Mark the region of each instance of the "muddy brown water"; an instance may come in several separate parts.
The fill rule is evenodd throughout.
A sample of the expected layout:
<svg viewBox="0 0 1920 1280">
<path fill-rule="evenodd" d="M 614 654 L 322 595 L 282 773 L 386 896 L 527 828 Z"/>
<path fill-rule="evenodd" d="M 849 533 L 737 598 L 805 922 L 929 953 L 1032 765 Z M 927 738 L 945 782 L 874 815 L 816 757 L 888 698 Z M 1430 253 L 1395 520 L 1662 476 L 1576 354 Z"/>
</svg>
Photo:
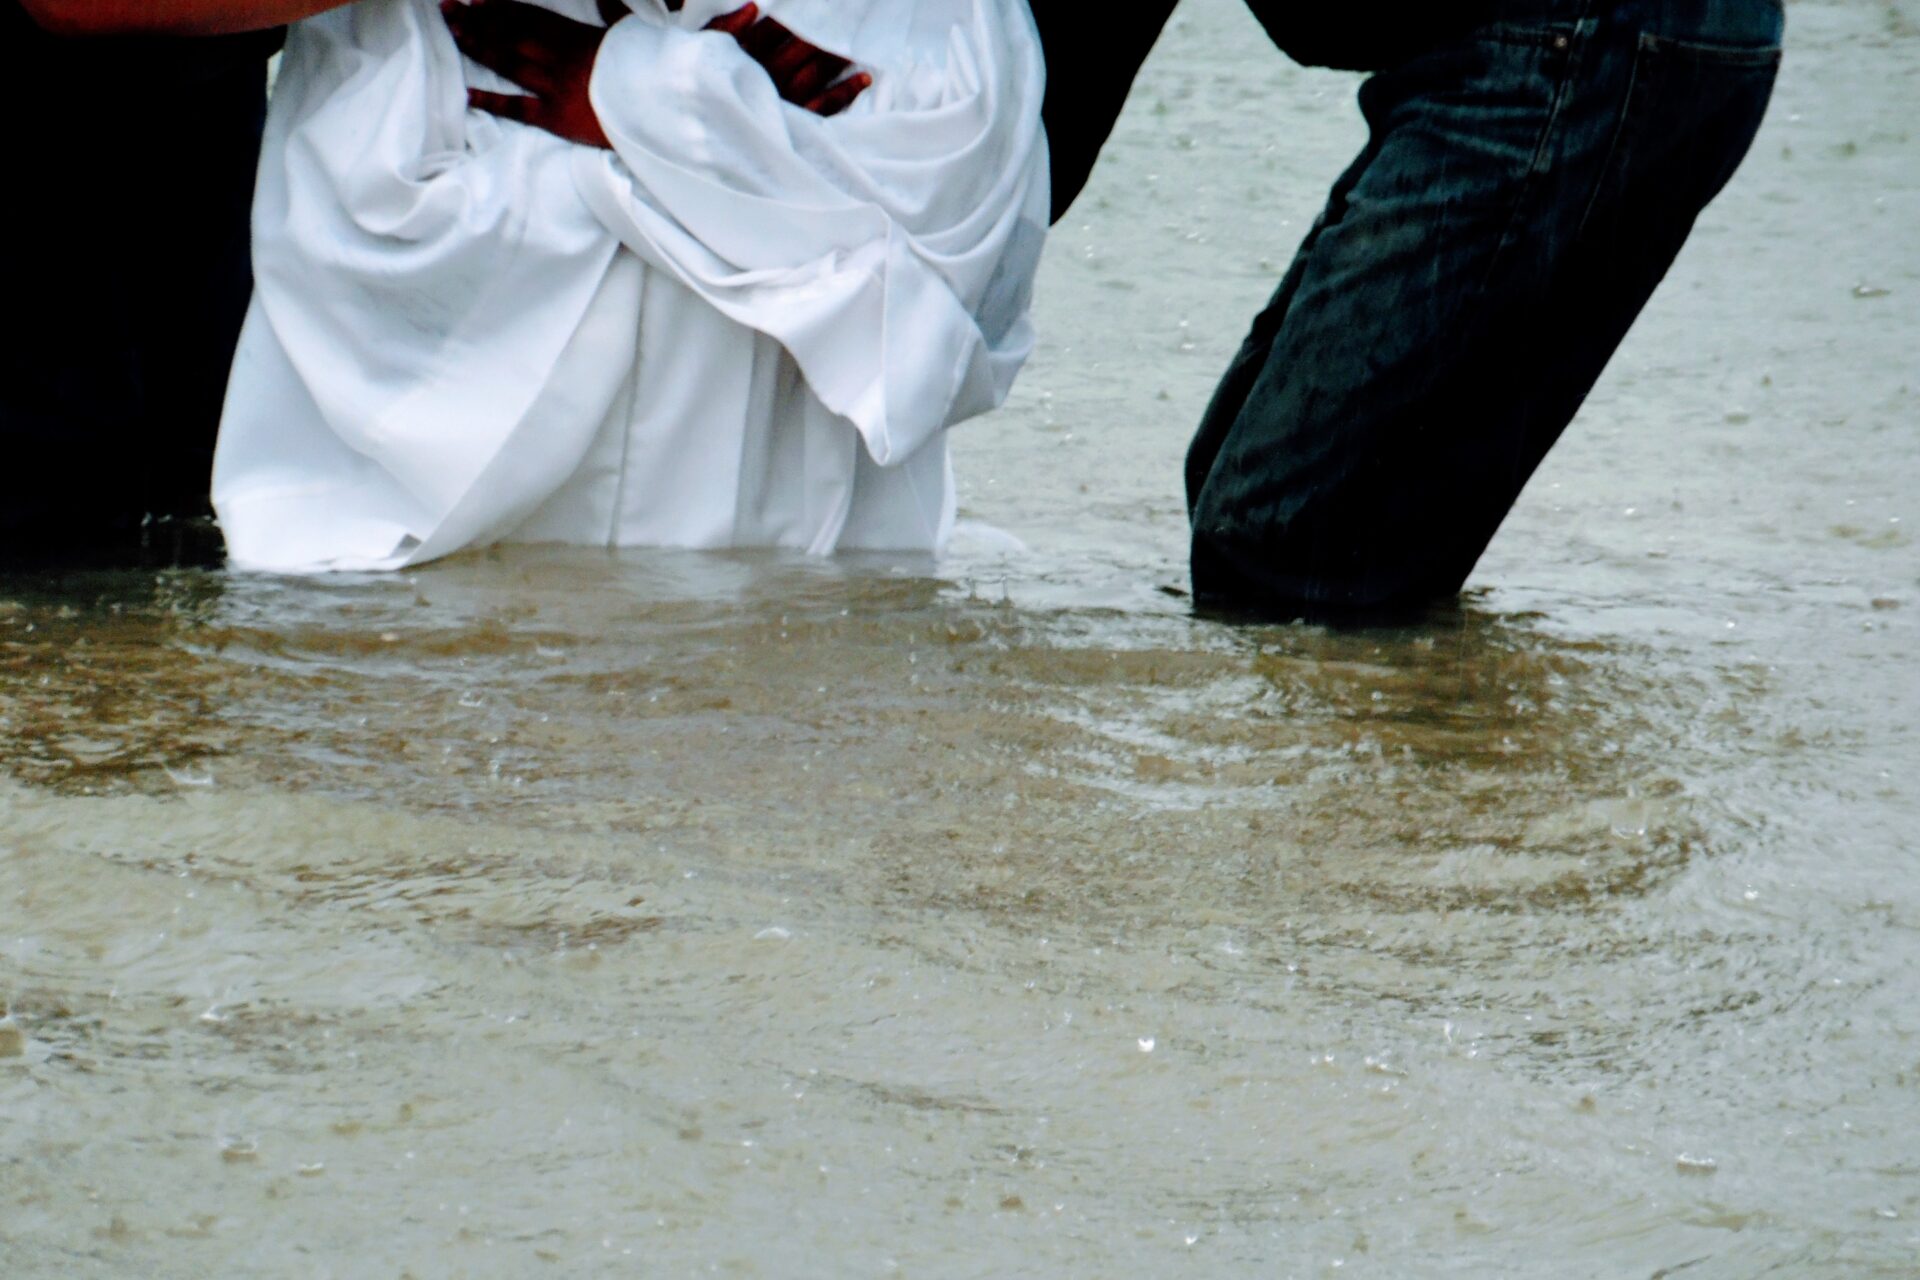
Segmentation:
<svg viewBox="0 0 1920 1280">
<path fill-rule="evenodd" d="M 965 512 L 1021 541 L 973 535 L 944 563 L 537 550 L 474 557 L 404 577 L 297 582 L 180 571 L 6 578 L 0 592 L 0 1050 L 0 1267 L 7 1276 L 1829 1276 L 1920 1276 L 1920 267 L 1920 10 L 1876 0 L 1800 0 L 1778 104 L 1753 156 L 1494 547 L 1460 609 L 1417 627 L 1352 634 L 1207 623 L 1184 609 L 1178 457 L 1214 377 L 1358 135 L 1349 77 L 1288 67 L 1228 0 L 1190 0 L 1152 65 L 1095 186 L 1052 244 L 1041 295 L 1044 346 L 1008 409 L 960 436 Z"/>
</svg>

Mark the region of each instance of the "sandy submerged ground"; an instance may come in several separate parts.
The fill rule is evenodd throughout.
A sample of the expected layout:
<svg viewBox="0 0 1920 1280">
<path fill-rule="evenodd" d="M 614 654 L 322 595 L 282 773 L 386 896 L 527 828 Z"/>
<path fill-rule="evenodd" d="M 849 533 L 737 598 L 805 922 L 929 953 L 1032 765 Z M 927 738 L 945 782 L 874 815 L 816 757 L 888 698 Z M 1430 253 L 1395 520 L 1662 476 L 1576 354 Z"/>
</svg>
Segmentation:
<svg viewBox="0 0 1920 1280">
<path fill-rule="evenodd" d="M 1291 69 L 1229 0 L 1187 0 L 1086 200 L 1053 241 L 1042 287 L 1043 349 L 1007 410 L 961 434 L 966 513 L 1022 538 L 1024 553 L 976 539 L 943 565 L 533 550 L 457 562 L 408 578 L 289 583 L 185 573 L 6 581 L 0 601 L 0 999 L 0 1273 L 36 1277 L 679 1275 L 1909 1277 L 1920 1273 L 1920 733 L 1920 448 L 1920 31 L 1903 0 L 1800 0 L 1777 107 L 1753 155 L 1484 563 L 1463 611 L 1426 627 L 1343 637 L 1301 628 L 1225 629 L 1184 615 L 1178 457 L 1215 375 L 1358 137 L 1349 77 Z"/>
</svg>

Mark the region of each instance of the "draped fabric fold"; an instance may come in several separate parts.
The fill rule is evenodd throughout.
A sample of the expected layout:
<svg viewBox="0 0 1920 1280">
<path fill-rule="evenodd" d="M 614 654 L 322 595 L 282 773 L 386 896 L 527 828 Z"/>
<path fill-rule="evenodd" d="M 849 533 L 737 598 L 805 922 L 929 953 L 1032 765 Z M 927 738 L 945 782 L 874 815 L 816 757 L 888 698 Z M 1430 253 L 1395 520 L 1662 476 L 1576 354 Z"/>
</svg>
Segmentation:
<svg viewBox="0 0 1920 1280">
<path fill-rule="evenodd" d="M 368 0 L 294 27 L 273 102 L 255 212 L 256 294 L 235 364 L 216 462 L 214 497 L 236 565 L 282 571 L 395 568 L 502 539 L 628 545 L 938 548 L 953 518 L 945 429 L 1000 402 L 1034 341 L 1026 313 L 1048 211 L 1042 65 L 1025 0 L 765 0 L 761 8 L 811 40 L 852 56 L 876 81 L 849 113 L 825 120 L 780 101 L 770 79 L 727 36 L 699 29 L 725 5 L 695 0 L 676 16 L 647 4 L 608 33 L 593 75 L 592 100 L 615 150 L 603 153 L 466 110 L 467 84 L 495 85 L 460 58 L 432 0 Z M 544 0 L 548 7 L 588 21 L 592 0 Z"/>
</svg>

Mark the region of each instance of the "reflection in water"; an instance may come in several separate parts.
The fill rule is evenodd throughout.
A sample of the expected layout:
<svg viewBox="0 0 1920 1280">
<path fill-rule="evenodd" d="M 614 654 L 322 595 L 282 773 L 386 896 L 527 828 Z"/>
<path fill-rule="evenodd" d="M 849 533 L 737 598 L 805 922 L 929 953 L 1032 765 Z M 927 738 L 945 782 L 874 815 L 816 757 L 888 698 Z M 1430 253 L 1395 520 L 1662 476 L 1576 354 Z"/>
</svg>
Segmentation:
<svg viewBox="0 0 1920 1280">
<path fill-rule="evenodd" d="M 210 616 L 222 593 L 219 577 L 174 571 L 149 574 L 95 572 L 44 578 L 15 574 L 0 605 L 0 689 L 4 690 L 0 745 L 10 772 L 21 779 L 82 794 L 133 787 L 166 786 L 168 769 L 185 769 L 212 752 L 213 707 L 196 681 L 193 665 L 174 649 L 178 637 Z"/>
<path fill-rule="evenodd" d="M 408 1205 L 391 1257 L 578 1259 L 600 1247 L 766 1274 L 840 1274 L 846 1260 L 898 1258 L 900 1220 L 939 1242 L 991 1216 L 1002 1266 L 1142 1249 L 1205 1275 L 1256 1263 L 1282 1238 L 1336 1260 L 1469 1242 L 1478 1266 L 1601 1243 L 1653 1268 L 1692 1256 L 1760 1260 L 1724 1240 L 1795 1210 L 1764 1154 L 1789 1136 L 1729 1124 L 1757 1093 L 1809 1107 L 1810 1049 L 1846 1032 L 1875 986 L 1837 998 L 1802 972 L 1862 977 L 1833 930 L 1792 938 L 1727 892 L 1767 799 L 1724 786 L 1751 766 L 1763 673 L 1679 667 L 1627 642 L 1575 638 L 1478 604 L 1405 630 L 1228 629 L 1177 614 L 1019 608 L 906 565 L 517 551 L 402 579 L 291 583 L 187 573 L 16 582 L 0 620 L 9 841 L 0 890 L 22 923 L 4 951 L 32 1073 L 3 1085 L 41 1140 L 17 1206 L 47 1267 L 75 1214 L 61 1179 L 96 1179 L 110 1204 L 97 1257 L 160 1249 L 191 1274 L 272 1220 L 319 1248 L 340 1206 Z M 131 1188 L 186 1166 L 206 1184 L 157 1202 Z M 817 1230 L 806 1267 L 771 1266 L 777 1239 Z M 1903 1159 L 1893 1138 L 1861 1138 L 1882 1162 Z M 1792 1033 L 1744 1043 L 1775 1020 Z"/>
</svg>

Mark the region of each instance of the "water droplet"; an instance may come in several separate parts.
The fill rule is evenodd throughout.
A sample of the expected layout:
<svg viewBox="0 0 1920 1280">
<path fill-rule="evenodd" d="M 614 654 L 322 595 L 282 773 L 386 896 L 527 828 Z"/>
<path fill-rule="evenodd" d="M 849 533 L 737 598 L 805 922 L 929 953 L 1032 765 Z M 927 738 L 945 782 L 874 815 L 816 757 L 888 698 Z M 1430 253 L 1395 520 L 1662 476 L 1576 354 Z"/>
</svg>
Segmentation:
<svg viewBox="0 0 1920 1280">
<path fill-rule="evenodd" d="M 1137 1040 L 1139 1050 L 1144 1053 L 1150 1053 L 1155 1050 L 1157 1042 L 1155 1038 L 1151 1037 L 1144 1037 Z"/>
</svg>

